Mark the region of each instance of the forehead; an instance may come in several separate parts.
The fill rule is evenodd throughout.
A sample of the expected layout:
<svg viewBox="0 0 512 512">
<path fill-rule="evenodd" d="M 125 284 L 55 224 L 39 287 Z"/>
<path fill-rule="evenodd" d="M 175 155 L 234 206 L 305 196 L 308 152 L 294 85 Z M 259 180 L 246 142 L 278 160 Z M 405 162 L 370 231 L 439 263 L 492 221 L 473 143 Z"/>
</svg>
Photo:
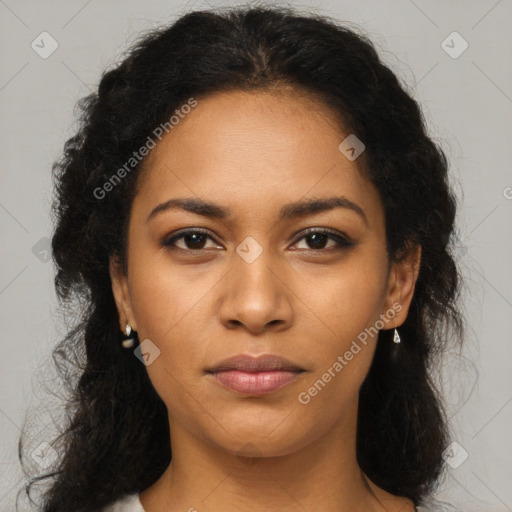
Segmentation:
<svg viewBox="0 0 512 512">
<path fill-rule="evenodd" d="M 280 210 L 283 204 L 311 196 L 318 197 L 341 195 L 365 205 L 365 209 L 379 214 L 380 199 L 376 190 L 359 172 L 357 162 L 348 160 L 338 147 L 347 136 L 336 114 L 323 103 L 314 97 L 286 91 L 246 92 L 238 91 L 218 93 L 204 98 L 197 98 L 197 105 L 176 124 L 150 152 L 143 163 L 136 201 L 149 206 L 166 201 L 173 197 L 194 196 L 227 206 L 236 213 L 249 210 L 255 215 L 273 209 Z"/>
</svg>

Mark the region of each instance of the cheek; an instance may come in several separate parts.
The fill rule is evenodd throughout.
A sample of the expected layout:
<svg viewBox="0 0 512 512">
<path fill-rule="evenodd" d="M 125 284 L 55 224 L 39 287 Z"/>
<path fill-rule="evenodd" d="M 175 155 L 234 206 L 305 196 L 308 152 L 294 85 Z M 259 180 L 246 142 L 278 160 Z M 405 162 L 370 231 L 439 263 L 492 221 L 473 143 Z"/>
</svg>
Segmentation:
<svg viewBox="0 0 512 512">
<path fill-rule="evenodd" d="M 145 368 L 154 388 L 169 410 L 183 418 L 201 415 L 202 406 L 200 401 L 190 398 L 202 395 L 195 389 L 197 385 L 196 373 L 201 365 L 197 361 L 204 361 L 205 342 L 204 327 L 200 322 L 202 304 L 201 299 L 205 292 L 190 285 L 186 286 L 180 281 L 179 274 L 173 274 L 154 264 L 149 271 L 137 274 L 134 270 L 132 277 L 132 304 L 137 323 L 140 342 L 148 338 L 157 348 L 160 354 Z"/>
<path fill-rule="evenodd" d="M 155 280 L 147 279 L 138 289 L 136 298 L 133 302 L 133 307 L 139 331 L 139 340 L 150 339 L 160 350 L 160 363 L 164 363 L 168 370 L 179 373 L 184 368 L 194 368 L 194 360 L 201 357 L 204 345 L 204 327 L 205 313 L 200 314 L 205 305 L 200 301 L 204 294 L 197 290 L 190 289 L 185 293 L 181 287 L 175 282 L 159 277 Z"/>
<path fill-rule="evenodd" d="M 302 272 L 300 279 L 295 284 L 294 291 L 303 298 L 312 314 L 313 325 L 318 334 L 323 333 L 323 338 L 331 341 L 324 347 L 340 350 L 354 339 L 366 328 L 374 324 L 382 310 L 385 300 L 385 295 L 387 268 L 386 260 L 370 253 L 361 251 L 355 253 L 339 264 L 330 268 L 318 270 L 313 274 Z"/>
<path fill-rule="evenodd" d="M 359 273 L 354 270 L 350 274 L 329 281 L 329 288 L 324 290 L 325 294 L 318 293 L 317 309 L 323 311 L 317 334 L 309 337 L 314 340 L 315 369 L 298 392 L 302 393 L 295 399 L 302 405 L 304 414 L 311 418 L 316 418 L 317 426 L 327 427 L 345 415 L 358 396 L 360 387 L 368 373 L 373 357 L 377 341 L 376 321 L 381 313 L 382 301 L 382 281 L 379 274 Z"/>
<path fill-rule="evenodd" d="M 338 284 L 337 291 L 331 295 L 337 297 L 336 304 L 333 303 L 333 323 L 343 330 L 344 334 L 354 337 L 362 330 L 375 322 L 379 314 L 384 303 L 384 283 L 381 275 L 377 272 L 364 268 L 354 269 L 348 274 L 341 277 Z"/>
<path fill-rule="evenodd" d="M 210 344 L 215 342 L 209 334 L 215 331 L 212 301 L 215 295 L 215 285 L 222 275 L 212 271 L 200 272 L 189 267 L 173 266 L 164 251 L 150 253 L 141 251 L 132 258 L 133 266 L 130 270 L 130 289 L 132 297 L 132 305 L 137 324 L 140 342 L 147 338 L 161 351 L 153 363 L 147 366 L 148 374 L 155 388 L 164 401 L 170 406 L 182 397 L 184 388 L 192 390 L 197 383 L 197 377 L 202 374 Z"/>
<path fill-rule="evenodd" d="M 163 344 L 176 338 L 176 333 L 186 325 L 195 324 L 202 303 L 208 291 L 212 286 L 204 275 L 198 272 L 191 272 L 172 263 L 164 250 L 152 251 L 146 250 L 134 251 L 133 264 L 130 270 L 130 288 L 133 309 L 139 331 L 146 337 Z"/>
<path fill-rule="evenodd" d="M 305 394 L 304 399 L 315 413 L 324 416 L 326 420 L 333 415 L 340 414 L 357 396 L 360 386 L 369 370 L 377 341 L 376 323 L 384 306 L 387 262 L 376 253 L 370 254 L 356 254 L 335 269 L 330 270 L 322 279 L 312 279 L 302 293 L 309 289 L 308 304 L 317 317 L 314 321 L 315 331 L 311 333 L 310 338 L 315 341 L 315 371 L 302 390 Z M 317 282 L 317 288 L 312 288 L 313 281 Z"/>
</svg>

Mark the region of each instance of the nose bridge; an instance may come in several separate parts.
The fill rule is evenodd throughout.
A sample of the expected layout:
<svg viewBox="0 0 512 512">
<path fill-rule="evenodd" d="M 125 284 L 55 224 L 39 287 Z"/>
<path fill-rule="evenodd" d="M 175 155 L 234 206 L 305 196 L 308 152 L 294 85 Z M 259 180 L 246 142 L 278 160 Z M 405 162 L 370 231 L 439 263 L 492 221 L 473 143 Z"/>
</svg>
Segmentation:
<svg viewBox="0 0 512 512">
<path fill-rule="evenodd" d="M 266 294 L 270 293 L 274 294 L 275 281 L 275 271 L 272 273 L 272 266 L 276 267 L 276 262 L 271 253 L 272 251 L 267 247 L 264 249 L 260 244 L 250 237 L 247 238 L 236 249 L 237 254 L 234 258 L 233 275 L 240 286 L 237 290 L 248 290 L 251 294 L 258 293 Z"/>
<path fill-rule="evenodd" d="M 288 323 L 291 318 L 291 306 L 282 279 L 278 277 L 280 264 L 273 256 L 274 252 L 270 249 L 261 245 L 252 237 L 247 237 L 236 249 L 236 254 L 233 254 L 232 270 L 227 277 L 226 289 L 221 299 L 221 305 L 219 309 L 220 320 L 227 325 L 238 324 L 243 324 L 250 330 L 258 331 L 264 328 L 269 323 Z"/>
<path fill-rule="evenodd" d="M 255 302 L 262 300 L 269 306 L 269 301 L 274 302 L 278 293 L 275 272 L 270 269 L 276 266 L 276 262 L 272 255 L 273 251 L 267 246 L 263 246 L 252 237 L 246 237 L 239 245 L 236 249 L 236 255 L 234 255 L 233 270 L 233 279 L 235 282 L 235 292 L 240 301 L 244 297 L 250 301 Z"/>
</svg>

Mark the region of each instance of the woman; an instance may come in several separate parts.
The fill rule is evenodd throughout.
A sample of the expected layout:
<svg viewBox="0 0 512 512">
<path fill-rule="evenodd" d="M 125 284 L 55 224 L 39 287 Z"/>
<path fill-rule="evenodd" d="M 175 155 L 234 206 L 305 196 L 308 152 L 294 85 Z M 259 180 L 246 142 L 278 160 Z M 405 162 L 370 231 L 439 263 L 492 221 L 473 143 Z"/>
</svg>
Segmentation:
<svg viewBox="0 0 512 512">
<path fill-rule="evenodd" d="M 57 468 L 41 478 L 54 478 L 40 508 L 45 512 L 223 510 L 394 512 L 456 510 L 431 497 L 443 472 L 443 454 L 449 443 L 446 416 L 428 371 L 447 346 L 450 329 L 461 339 L 463 323 L 457 304 L 460 278 L 450 250 L 457 205 L 448 184 L 446 156 L 427 135 L 419 107 L 379 58 L 369 39 L 326 18 L 281 8 L 241 8 L 217 12 L 193 12 L 141 38 L 120 65 L 104 74 L 97 92 L 82 100 L 81 129 L 66 144 L 63 158 L 54 165 L 56 186 L 53 256 L 57 267 L 56 290 L 65 304 L 80 300 L 81 320 L 56 350 L 63 352 L 85 346 L 85 361 L 70 403 L 70 421 L 60 437 L 64 452 Z"/>
</svg>

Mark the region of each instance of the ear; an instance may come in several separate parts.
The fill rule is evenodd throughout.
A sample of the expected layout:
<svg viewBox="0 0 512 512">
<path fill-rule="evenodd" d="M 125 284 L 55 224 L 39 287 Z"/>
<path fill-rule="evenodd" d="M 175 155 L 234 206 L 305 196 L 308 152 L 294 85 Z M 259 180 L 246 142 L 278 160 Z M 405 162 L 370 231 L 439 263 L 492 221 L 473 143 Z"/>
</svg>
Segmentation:
<svg viewBox="0 0 512 512">
<path fill-rule="evenodd" d="M 419 273 L 421 258 L 421 246 L 409 244 L 404 251 L 400 258 L 391 262 L 386 293 L 385 310 L 393 309 L 396 313 L 393 319 L 387 324 L 386 329 L 398 327 L 403 324 L 407 316 L 414 292 L 415 286 Z M 397 305 L 401 305 L 400 309 Z"/>
<path fill-rule="evenodd" d="M 120 267 L 118 261 L 115 257 L 111 257 L 109 263 L 109 270 L 112 286 L 113 295 L 116 303 L 120 324 L 121 331 L 124 332 L 127 324 L 131 326 L 133 330 L 137 331 L 136 323 L 131 304 L 131 295 L 129 290 L 127 277 Z"/>
</svg>

